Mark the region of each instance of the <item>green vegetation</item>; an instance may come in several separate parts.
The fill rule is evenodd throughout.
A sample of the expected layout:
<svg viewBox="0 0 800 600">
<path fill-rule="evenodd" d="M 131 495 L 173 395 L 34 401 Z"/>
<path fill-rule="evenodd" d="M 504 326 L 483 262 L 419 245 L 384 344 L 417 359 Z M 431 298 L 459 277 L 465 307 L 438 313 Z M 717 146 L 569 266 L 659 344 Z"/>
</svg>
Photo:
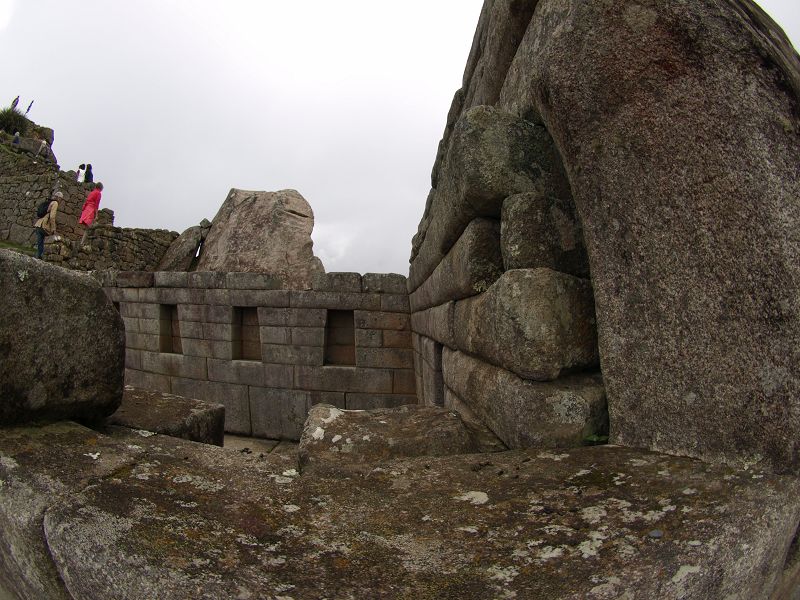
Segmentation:
<svg viewBox="0 0 800 600">
<path fill-rule="evenodd" d="M 12 135 L 17 132 L 24 136 L 27 133 L 29 122 L 22 112 L 15 108 L 6 107 L 8 108 L 0 110 L 0 129 L 1 129 Z"/>
<path fill-rule="evenodd" d="M 0 241 L 0 248 L 14 251 L 31 256 L 35 256 L 36 253 L 34 248 L 27 246 L 23 246 L 6 241 Z"/>
</svg>

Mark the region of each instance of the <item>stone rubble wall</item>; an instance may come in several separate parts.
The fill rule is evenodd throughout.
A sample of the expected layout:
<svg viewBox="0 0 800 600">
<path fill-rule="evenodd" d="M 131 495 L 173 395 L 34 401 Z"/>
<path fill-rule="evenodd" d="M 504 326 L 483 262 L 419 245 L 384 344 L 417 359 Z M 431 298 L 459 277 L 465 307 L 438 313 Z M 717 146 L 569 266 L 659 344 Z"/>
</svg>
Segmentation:
<svg viewBox="0 0 800 600">
<path fill-rule="evenodd" d="M 79 248 L 79 242 L 68 240 L 46 242 L 44 260 L 75 270 L 85 271 L 111 269 L 122 271 L 154 271 L 172 243 L 178 236 L 177 232 L 158 229 L 123 228 L 115 227 L 107 221 L 108 217 L 102 218 L 104 213 L 114 219 L 111 211 L 101 209 L 98 214 L 98 219 L 90 229 L 86 245 Z"/>
<path fill-rule="evenodd" d="M 311 290 L 283 290 L 279 281 L 266 274 L 207 272 L 132 272 L 94 271 L 109 296 L 118 306 L 126 327 L 126 385 L 223 404 L 226 408 L 226 431 L 237 434 L 298 440 L 309 408 L 319 402 L 354 410 L 391 407 L 417 403 L 406 278 L 395 274 L 328 273 L 316 276 Z M 355 358 L 353 366 L 325 365 L 326 321 L 330 310 L 353 311 Z M 235 307 L 257 307 L 261 360 L 235 360 Z M 163 332 L 175 331 L 165 326 L 161 305 L 176 305 L 181 352 L 161 352 Z"/>
</svg>

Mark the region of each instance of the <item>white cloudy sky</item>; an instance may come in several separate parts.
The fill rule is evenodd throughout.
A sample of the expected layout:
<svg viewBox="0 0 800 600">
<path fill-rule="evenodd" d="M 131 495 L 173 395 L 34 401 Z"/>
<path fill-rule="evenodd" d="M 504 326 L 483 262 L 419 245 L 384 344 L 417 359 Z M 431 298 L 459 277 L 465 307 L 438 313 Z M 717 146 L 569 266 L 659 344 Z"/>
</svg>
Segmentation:
<svg viewBox="0 0 800 600">
<path fill-rule="evenodd" d="M 315 209 L 315 251 L 329 271 L 407 272 L 410 242 L 421 216 L 430 184 L 430 172 L 453 93 L 458 89 L 483 0 L 303 0 L 137 0 L 0 0 L 0 104 L 6 104 L 19 93 L 22 108 L 35 99 L 30 118 L 55 129 L 55 151 L 64 170 L 89 161 L 105 187 L 103 205 L 115 210 L 117 225 L 128 227 L 162 227 L 179 231 L 213 216 L 231 187 L 260 190 L 297 189 Z M 763 0 L 760 4 L 784 27 L 796 46 L 800 45 L 800 13 L 796 0 Z"/>
</svg>

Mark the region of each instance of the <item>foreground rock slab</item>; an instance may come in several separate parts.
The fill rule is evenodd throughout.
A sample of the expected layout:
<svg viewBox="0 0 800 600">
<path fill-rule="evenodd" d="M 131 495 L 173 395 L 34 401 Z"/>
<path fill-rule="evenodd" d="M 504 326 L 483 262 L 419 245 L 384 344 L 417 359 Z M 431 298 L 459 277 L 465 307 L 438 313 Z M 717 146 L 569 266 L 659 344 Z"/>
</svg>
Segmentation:
<svg viewBox="0 0 800 600">
<path fill-rule="evenodd" d="M 77 599 L 211 598 L 514 598 L 768 598 L 777 585 L 797 586 L 784 577 L 784 565 L 793 563 L 787 553 L 800 517 L 800 486 L 796 479 L 709 465 L 688 459 L 611 446 L 558 451 L 514 451 L 491 454 L 415 458 L 379 463 L 371 471 L 300 477 L 287 461 L 253 460 L 223 449 L 168 437 L 117 433 L 110 439 L 72 424 L 3 432 L 0 436 L 0 547 L 7 549 L 22 502 L 36 499 L 44 515 L 42 526 L 18 537 L 16 544 L 46 547 L 70 597 Z M 19 567 L 19 555 L 6 554 L 0 564 L 6 585 L 22 585 L 7 573 Z M 53 495 L 43 483 L 53 478 L 76 493 Z M 39 555 L 33 563 L 45 569 L 47 556 Z M 130 453 L 130 461 L 120 468 L 123 454 Z"/>
<path fill-rule="evenodd" d="M 455 411 L 437 407 L 413 405 L 364 411 L 342 410 L 330 405 L 320 404 L 311 408 L 300 440 L 299 451 L 300 466 L 304 468 L 322 466 L 335 467 L 343 465 L 371 464 L 393 458 L 424 456 L 438 456 L 498 451 L 506 449 L 503 443 L 485 427 L 465 423 Z"/>
<path fill-rule="evenodd" d="M 125 341 L 124 322 L 95 279 L 87 275 L 63 269 L 15 252 L 0 249 L 0 287 L 3 293 L 3 307 L 0 311 L 0 424 L 15 424 L 36 420 L 99 420 L 114 412 L 122 400 Z"/>
<path fill-rule="evenodd" d="M 223 405 L 196 400 L 161 392 L 156 392 L 125 386 L 122 404 L 105 422 L 109 425 L 114 425 L 164 434 L 197 442 L 222 446 L 224 441 L 224 424 L 225 410 Z"/>
</svg>

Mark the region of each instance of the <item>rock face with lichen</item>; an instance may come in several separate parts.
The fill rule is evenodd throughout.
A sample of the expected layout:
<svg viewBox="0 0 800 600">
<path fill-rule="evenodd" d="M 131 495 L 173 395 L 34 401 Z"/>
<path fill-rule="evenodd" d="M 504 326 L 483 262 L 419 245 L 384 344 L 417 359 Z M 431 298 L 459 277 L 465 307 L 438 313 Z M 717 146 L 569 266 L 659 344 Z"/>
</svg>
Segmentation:
<svg viewBox="0 0 800 600">
<path fill-rule="evenodd" d="M 313 274 L 325 272 L 321 262 L 313 253 L 313 244 L 311 237 L 314 221 L 313 211 L 307 201 L 295 190 L 284 190 L 276 192 L 257 192 L 232 189 L 213 220 L 211 228 L 204 242 L 202 254 L 197 267 L 198 271 L 260 272 L 272 274 L 282 279 L 287 287 L 297 289 L 310 289 Z"/>
</svg>

